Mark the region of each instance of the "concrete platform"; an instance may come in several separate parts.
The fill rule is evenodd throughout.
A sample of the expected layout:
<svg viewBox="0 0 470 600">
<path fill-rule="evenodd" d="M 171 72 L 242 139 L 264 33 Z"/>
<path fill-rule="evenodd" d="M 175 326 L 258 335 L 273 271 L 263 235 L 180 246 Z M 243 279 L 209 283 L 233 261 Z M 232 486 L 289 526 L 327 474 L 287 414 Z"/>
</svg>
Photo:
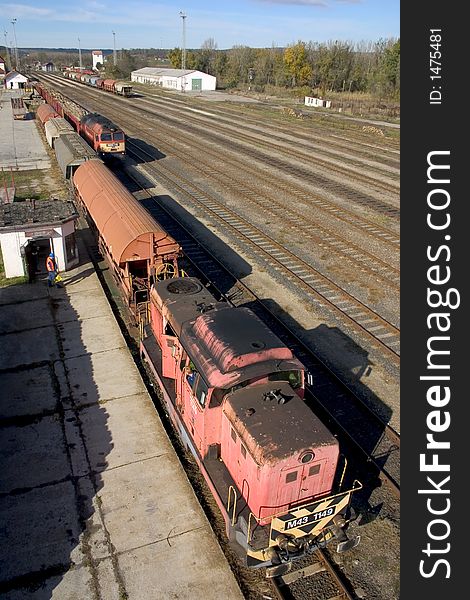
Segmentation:
<svg viewBox="0 0 470 600">
<path fill-rule="evenodd" d="M 197 600 L 242 599 L 242 594 L 164 430 L 111 311 L 91 263 L 87 262 L 65 275 L 65 289 L 48 289 L 44 281 L 0 289 L 0 582 L 1 599 L 118 600 Z M 83 245 L 79 255 L 87 256 Z"/>
<path fill-rule="evenodd" d="M 14 120 L 11 105 L 11 98 L 21 96 L 23 92 L 11 90 L 5 90 L 0 93 L 0 167 L 12 167 L 19 170 L 42 169 L 50 168 L 50 161 L 38 132 L 36 124 L 34 119 L 18 120 Z"/>
</svg>

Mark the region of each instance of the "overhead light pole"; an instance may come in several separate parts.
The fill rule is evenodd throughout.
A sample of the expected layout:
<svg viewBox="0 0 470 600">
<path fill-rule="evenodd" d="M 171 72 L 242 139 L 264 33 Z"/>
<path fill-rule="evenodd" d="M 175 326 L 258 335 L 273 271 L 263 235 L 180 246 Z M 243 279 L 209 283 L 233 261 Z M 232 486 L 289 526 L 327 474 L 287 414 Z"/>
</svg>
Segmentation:
<svg viewBox="0 0 470 600">
<path fill-rule="evenodd" d="M 181 10 L 179 14 L 182 19 L 183 26 L 182 51 L 182 69 L 185 70 L 186 68 L 186 21 L 187 15 Z M 186 79 L 183 73 L 182 82 L 182 92 L 185 92 L 186 83 Z"/>
<path fill-rule="evenodd" d="M 116 35 L 114 31 L 112 31 L 113 37 L 113 63 L 115 67 L 117 64 L 116 44 L 115 35 Z"/>
<path fill-rule="evenodd" d="M 186 69 L 186 26 L 185 21 L 187 17 L 187 15 L 183 12 L 181 10 L 179 14 L 182 19 L 183 27 L 182 49 L 182 69 Z"/>
<path fill-rule="evenodd" d="M 83 67 L 82 66 L 82 61 L 81 44 L 80 39 L 78 36 L 79 54 L 79 69 L 81 73 Z"/>
<path fill-rule="evenodd" d="M 18 55 L 18 50 L 16 34 L 16 27 L 15 27 L 17 20 L 15 17 L 11 22 L 13 26 L 14 37 L 15 45 L 15 68 L 17 71 L 20 67 Z"/>
<path fill-rule="evenodd" d="M 10 57 L 9 49 L 8 47 L 7 36 L 8 32 L 5 30 L 4 29 L 5 46 L 6 50 L 7 68 L 11 70 L 12 68 Z"/>
</svg>

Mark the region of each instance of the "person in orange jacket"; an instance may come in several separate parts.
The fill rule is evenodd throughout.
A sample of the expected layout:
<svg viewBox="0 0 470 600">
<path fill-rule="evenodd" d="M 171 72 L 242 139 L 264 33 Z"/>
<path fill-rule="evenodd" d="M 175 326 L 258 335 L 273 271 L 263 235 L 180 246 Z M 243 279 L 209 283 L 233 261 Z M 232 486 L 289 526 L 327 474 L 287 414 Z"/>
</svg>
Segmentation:
<svg viewBox="0 0 470 600">
<path fill-rule="evenodd" d="M 53 287 L 55 283 L 55 279 L 57 275 L 58 269 L 54 253 L 51 252 L 48 256 L 46 260 L 46 267 L 48 274 L 48 278 L 47 282 L 49 287 Z M 56 287 L 61 287 L 58 283 Z"/>
</svg>

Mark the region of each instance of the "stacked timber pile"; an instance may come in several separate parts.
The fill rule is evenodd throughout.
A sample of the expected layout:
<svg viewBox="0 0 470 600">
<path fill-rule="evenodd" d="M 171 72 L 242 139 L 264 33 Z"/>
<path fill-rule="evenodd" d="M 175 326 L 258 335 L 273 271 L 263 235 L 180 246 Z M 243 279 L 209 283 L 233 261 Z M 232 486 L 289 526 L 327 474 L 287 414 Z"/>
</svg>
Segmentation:
<svg viewBox="0 0 470 600">
<path fill-rule="evenodd" d="M 281 110 L 282 113 L 292 117 L 300 119 L 304 119 L 305 116 L 302 111 L 288 107 L 283 107 Z"/>
<path fill-rule="evenodd" d="M 373 126 L 363 126 L 362 129 L 362 131 L 375 134 L 375 135 L 384 136 L 384 132 L 380 129 Z"/>
</svg>

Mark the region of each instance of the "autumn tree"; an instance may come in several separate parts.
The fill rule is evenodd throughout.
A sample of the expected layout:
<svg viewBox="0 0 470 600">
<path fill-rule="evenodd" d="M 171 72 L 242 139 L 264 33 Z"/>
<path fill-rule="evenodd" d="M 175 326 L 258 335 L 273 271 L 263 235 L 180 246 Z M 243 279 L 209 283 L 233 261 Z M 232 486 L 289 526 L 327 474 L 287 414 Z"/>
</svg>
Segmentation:
<svg viewBox="0 0 470 600">
<path fill-rule="evenodd" d="M 306 44 L 300 41 L 295 44 L 287 47 L 284 53 L 284 64 L 287 72 L 291 79 L 291 83 L 292 87 L 304 85 L 310 83 L 312 76 L 312 66 L 309 64 Z"/>
</svg>

